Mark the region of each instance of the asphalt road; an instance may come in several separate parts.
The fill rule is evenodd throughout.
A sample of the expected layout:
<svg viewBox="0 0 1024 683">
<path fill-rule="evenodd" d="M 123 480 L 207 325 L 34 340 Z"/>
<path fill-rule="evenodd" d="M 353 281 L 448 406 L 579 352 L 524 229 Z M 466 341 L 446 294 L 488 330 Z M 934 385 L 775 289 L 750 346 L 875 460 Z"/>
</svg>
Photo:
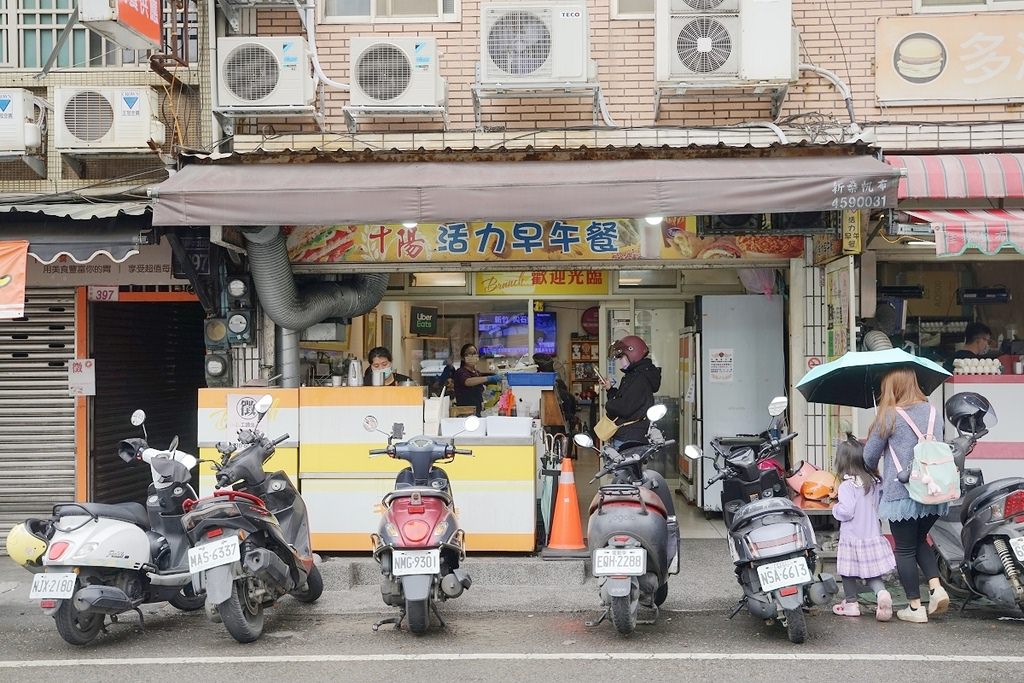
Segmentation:
<svg viewBox="0 0 1024 683">
<path fill-rule="evenodd" d="M 742 681 L 763 680 L 810 681 L 1018 681 L 1024 660 L 1024 620 L 982 610 L 944 616 L 926 625 L 880 624 L 869 618 L 843 619 L 822 611 L 808 616 L 809 641 L 800 647 L 789 643 L 781 626 L 769 627 L 744 613 L 729 622 L 721 611 L 663 612 L 657 626 L 640 626 L 632 637 L 619 637 L 608 623 L 588 629 L 580 613 L 450 613 L 448 626 L 420 637 L 386 627 L 375 634 L 370 627 L 380 614 L 304 614 L 297 605 L 269 612 L 264 637 L 253 645 L 237 645 L 220 625 L 208 621 L 203 613 L 180 614 L 168 607 L 147 611 L 145 631 L 139 630 L 137 617 L 127 617 L 87 648 L 74 648 L 62 642 L 51 622 L 30 604 L 24 610 L 7 607 L 0 616 L 0 680 L 65 681 L 165 681 L 172 680 L 263 681 L 292 679 L 366 681 L 630 680 Z"/>
</svg>

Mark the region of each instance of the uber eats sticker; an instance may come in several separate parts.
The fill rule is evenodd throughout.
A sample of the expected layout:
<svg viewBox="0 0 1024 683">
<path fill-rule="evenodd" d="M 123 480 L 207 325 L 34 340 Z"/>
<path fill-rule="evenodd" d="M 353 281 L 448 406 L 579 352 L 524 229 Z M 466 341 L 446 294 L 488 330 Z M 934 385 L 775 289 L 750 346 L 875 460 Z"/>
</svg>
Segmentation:
<svg viewBox="0 0 1024 683">
<path fill-rule="evenodd" d="M 141 92 L 137 90 L 121 90 L 120 101 L 121 118 L 126 118 L 141 117 Z"/>
</svg>

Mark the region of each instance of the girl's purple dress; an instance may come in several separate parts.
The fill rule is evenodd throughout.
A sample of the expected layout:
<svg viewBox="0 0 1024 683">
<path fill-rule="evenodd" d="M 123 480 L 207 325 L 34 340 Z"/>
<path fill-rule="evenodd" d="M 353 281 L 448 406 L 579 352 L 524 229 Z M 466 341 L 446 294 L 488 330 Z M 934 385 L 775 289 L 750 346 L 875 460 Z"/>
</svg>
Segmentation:
<svg viewBox="0 0 1024 683">
<path fill-rule="evenodd" d="M 878 508 L 882 487 L 877 483 L 866 496 L 860 477 L 845 476 L 838 490 L 838 500 L 833 509 L 833 516 L 841 522 L 840 537 L 837 555 L 837 571 L 841 576 L 869 579 L 883 576 L 895 568 L 895 559 L 890 545 L 881 533 Z"/>
</svg>

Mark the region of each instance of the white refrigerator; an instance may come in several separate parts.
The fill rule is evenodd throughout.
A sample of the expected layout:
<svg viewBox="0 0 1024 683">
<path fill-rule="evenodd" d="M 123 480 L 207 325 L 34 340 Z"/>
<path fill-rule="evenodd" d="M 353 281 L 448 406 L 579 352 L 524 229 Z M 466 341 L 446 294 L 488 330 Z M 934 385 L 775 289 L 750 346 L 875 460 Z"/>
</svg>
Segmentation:
<svg viewBox="0 0 1024 683">
<path fill-rule="evenodd" d="M 771 421 L 766 408 L 773 397 L 786 394 L 782 296 L 777 294 L 769 297 L 762 295 L 709 295 L 696 297 L 692 326 L 685 328 L 680 339 L 681 436 L 684 442 L 698 444 L 706 454 L 712 455 L 711 439 L 716 437 L 761 433 Z M 682 463 L 681 492 L 704 511 L 721 511 L 721 481 L 705 490 L 704 483 L 715 473 L 710 460 L 704 460 L 696 464 Z"/>
</svg>

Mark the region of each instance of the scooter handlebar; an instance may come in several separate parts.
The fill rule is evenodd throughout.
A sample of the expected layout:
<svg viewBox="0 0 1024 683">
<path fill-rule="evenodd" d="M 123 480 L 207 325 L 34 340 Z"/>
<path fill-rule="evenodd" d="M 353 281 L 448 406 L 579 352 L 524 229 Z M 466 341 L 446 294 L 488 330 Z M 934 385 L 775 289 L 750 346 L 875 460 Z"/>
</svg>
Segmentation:
<svg viewBox="0 0 1024 683">
<path fill-rule="evenodd" d="M 290 438 L 290 434 L 286 433 L 285 434 L 276 439 L 272 442 L 272 446 L 276 446 L 282 443 Z"/>
<path fill-rule="evenodd" d="M 389 455 L 389 448 L 384 448 L 382 449 L 371 449 L 369 452 L 370 457 L 378 457 L 384 455 Z"/>
<path fill-rule="evenodd" d="M 473 456 L 472 450 L 468 449 L 453 449 L 451 454 L 460 455 Z"/>
</svg>

